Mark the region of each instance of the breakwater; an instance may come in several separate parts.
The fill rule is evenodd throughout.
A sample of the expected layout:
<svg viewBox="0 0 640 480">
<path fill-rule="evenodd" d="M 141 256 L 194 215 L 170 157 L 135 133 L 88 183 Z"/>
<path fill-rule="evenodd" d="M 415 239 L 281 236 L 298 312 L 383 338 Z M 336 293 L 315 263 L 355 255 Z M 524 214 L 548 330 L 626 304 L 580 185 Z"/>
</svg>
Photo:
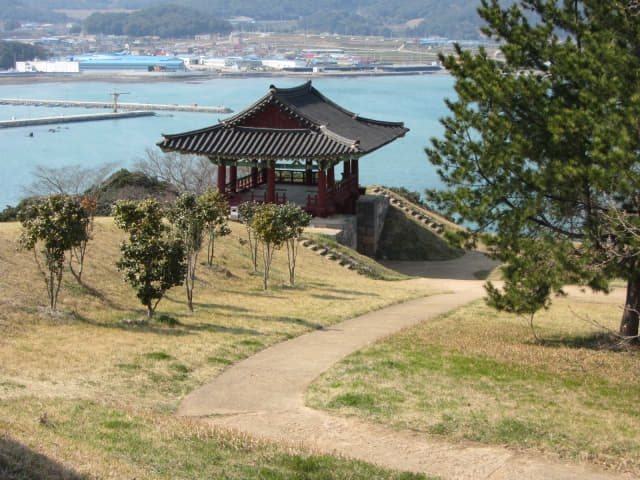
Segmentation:
<svg viewBox="0 0 640 480">
<path fill-rule="evenodd" d="M 178 111 L 191 112 L 214 113 L 230 113 L 233 111 L 229 107 L 223 106 L 202 106 L 195 104 L 188 105 L 170 104 L 155 104 L 122 102 L 117 102 L 117 109 L 121 110 L 150 111 Z M 24 99 L 5 98 L 0 98 L 0 105 L 17 105 L 43 107 L 89 108 L 114 109 L 114 102 L 101 102 L 58 100 Z"/>
<path fill-rule="evenodd" d="M 86 114 L 62 116 L 8 120 L 0 121 L 0 128 L 8 128 L 41 125 L 46 125 L 79 122 L 133 118 L 156 115 L 151 111 L 131 111 L 127 112 Z"/>
</svg>

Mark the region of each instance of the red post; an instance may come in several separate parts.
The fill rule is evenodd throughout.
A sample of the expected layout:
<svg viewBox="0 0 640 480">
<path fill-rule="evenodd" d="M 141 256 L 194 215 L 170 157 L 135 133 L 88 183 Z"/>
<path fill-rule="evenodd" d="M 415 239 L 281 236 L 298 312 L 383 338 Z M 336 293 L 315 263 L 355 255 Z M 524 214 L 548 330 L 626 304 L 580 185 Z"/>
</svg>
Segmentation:
<svg viewBox="0 0 640 480">
<path fill-rule="evenodd" d="M 217 178 L 217 183 L 218 191 L 223 194 L 227 193 L 226 192 L 225 190 L 226 180 L 226 167 L 224 163 L 220 163 L 219 165 L 218 163 Z"/>
<path fill-rule="evenodd" d="M 312 161 L 307 159 L 306 163 L 305 178 L 304 183 L 307 185 L 313 185 L 313 176 Z"/>
<path fill-rule="evenodd" d="M 334 167 L 332 164 L 327 170 L 327 189 L 333 194 L 335 187 L 335 174 Z"/>
<path fill-rule="evenodd" d="M 257 186 L 258 184 L 258 168 L 256 167 L 251 167 L 251 188 L 253 188 Z"/>
<path fill-rule="evenodd" d="M 324 169 L 320 168 L 318 172 L 318 190 L 317 215 L 321 217 L 326 216 L 327 204 L 327 190 L 326 173 Z"/>
<path fill-rule="evenodd" d="M 275 163 L 271 162 L 270 161 L 267 173 L 267 190 L 266 203 L 275 203 L 276 199 L 275 184 Z"/>
<path fill-rule="evenodd" d="M 348 180 L 351 175 L 351 169 L 350 160 L 345 160 L 343 163 L 343 180 Z"/>
<path fill-rule="evenodd" d="M 237 192 L 237 167 L 236 165 L 232 165 L 229 169 L 229 181 L 231 185 L 231 192 Z"/>
<path fill-rule="evenodd" d="M 359 183 L 359 174 L 358 159 L 352 159 L 351 162 L 351 169 L 352 175 L 354 178 L 354 180 L 356 188 L 358 187 Z"/>
<path fill-rule="evenodd" d="M 331 165 L 327 170 L 327 187 L 328 193 L 327 214 L 332 215 L 335 211 L 336 197 L 335 174 L 334 165 Z"/>
</svg>

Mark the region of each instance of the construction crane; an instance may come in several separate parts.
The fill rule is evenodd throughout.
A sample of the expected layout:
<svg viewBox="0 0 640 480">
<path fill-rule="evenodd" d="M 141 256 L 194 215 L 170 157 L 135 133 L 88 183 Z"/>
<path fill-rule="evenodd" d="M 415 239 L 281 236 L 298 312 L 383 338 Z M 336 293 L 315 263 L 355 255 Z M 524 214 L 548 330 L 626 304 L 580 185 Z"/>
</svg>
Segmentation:
<svg viewBox="0 0 640 480">
<path fill-rule="evenodd" d="M 130 94 L 130 92 L 118 92 L 114 90 L 115 91 L 110 94 L 111 95 L 113 96 L 113 113 L 117 113 L 117 104 L 119 96 L 125 94 Z"/>
</svg>

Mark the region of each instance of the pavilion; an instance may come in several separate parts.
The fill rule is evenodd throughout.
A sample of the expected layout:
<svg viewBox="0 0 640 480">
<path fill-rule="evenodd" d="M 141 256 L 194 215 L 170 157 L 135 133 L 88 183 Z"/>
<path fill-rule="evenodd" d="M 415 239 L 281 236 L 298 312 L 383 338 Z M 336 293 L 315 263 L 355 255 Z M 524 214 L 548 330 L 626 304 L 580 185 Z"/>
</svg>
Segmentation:
<svg viewBox="0 0 640 480">
<path fill-rule="evenodd" d="M 356 202 L 362 192 L 359 186 L 359 158 L 403 136 L 409 130 L 400 122 L 386 122 L 364 118 L 341 107 L 324 96 L 308 82 L 291 88 L 277 88 L 272 85 L 266 95 L 247 108 L 215 125 L 189 132 L 167 135 L 158 144 L 163 150 L 189 154 L 205 155 L 218 166 L 217 187 L 228 199 L 231 206 L 247 200 L 272 203 L 282 203 L 293 201 L 315 216 L 325 217 L 338 213 L 355 213 Z M 342 162 L 342 179 L 336 181 L 334 168 Z M 238 167 L 248 167 L 249 175 L 238 177 Z"/>
</svg>

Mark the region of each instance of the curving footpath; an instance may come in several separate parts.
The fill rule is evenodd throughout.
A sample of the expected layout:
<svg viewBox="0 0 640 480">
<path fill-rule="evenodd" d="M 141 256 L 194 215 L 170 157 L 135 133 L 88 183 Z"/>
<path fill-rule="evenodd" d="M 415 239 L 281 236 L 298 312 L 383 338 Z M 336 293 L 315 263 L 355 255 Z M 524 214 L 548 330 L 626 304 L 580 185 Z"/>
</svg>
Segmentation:
<svg viewBox="0 0 640 480">
<path fill-rule="evenodd" d="M 439 262 L 410 262 L 405 270 L 432 277 L 424 282 L 452 292 L 417 299 L 363 315 L 273 346 L 229 368 L 184 399 L 178 409 L 178 415 L 203 418 L 207 422 L 291 445 L 300 445 L 320 453 L 330 453 L 358 459 L 393 469 L 427 473 L 449 479 L 534 480 L 546 479 L 579 480 L 596 480 L 632 478 L 598 470 L 590 465 L 564 463 L 546 457 L 520 454 L 506 448 L 473 444 L 449 444 L 416 432 L 400 431 L 356 419 L 339 417 L 304 406 L 304 391 L 313 380 L 345 356 L 380 338 L 429 318 L 436 316 L 483 296 L 482 281 L 472 280 L 472 273 L 496 266 L 481 255 L 470 252 L 458 260 Z M 388 265 L 402 270 L 402 264 Z"/>
</svg>

